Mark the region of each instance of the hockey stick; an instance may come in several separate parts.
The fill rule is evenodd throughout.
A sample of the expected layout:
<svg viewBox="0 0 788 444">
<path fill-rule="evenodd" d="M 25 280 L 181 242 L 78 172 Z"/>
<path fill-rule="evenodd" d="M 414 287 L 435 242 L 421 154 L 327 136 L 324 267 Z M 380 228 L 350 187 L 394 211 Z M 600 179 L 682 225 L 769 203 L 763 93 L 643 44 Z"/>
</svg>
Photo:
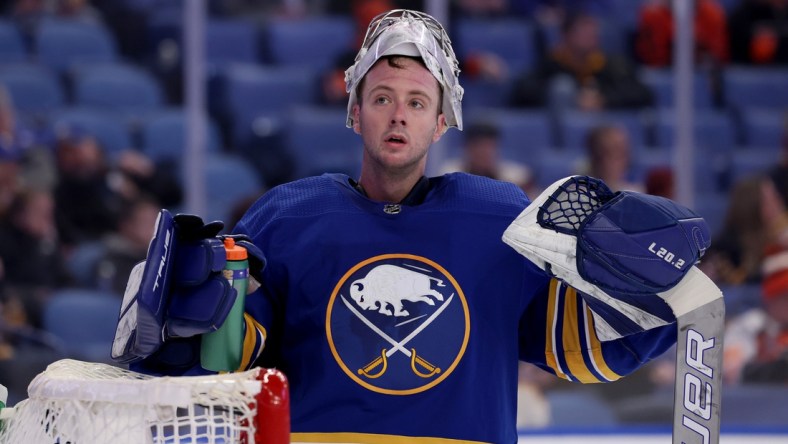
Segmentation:
<svg viewBox="0 0 788 444">
<path fill-rule="evenodd" d="M 674 392 L 673 444 L 687 444 L 699 442 L 706 444 L 719 443 L 721 396 L 722 351 L 725 310 L 723 295 L 713 282 L 697 268 L 693 268 L 677 286 L 660 296 L 670 305 L 677 317 L 678 338 L 676 352 L 676 376 Z"/>
</svg>

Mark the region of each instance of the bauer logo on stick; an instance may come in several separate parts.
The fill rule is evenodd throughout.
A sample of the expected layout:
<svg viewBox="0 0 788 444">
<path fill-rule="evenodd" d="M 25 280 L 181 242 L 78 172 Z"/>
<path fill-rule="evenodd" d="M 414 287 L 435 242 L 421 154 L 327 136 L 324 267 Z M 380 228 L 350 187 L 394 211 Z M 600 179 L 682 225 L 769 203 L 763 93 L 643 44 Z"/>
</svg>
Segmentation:
<svg viewBox="0 0 788 444">
<path fill-rule="evenodd" d="M 404 254 L 392 254 L 373 257 L 356 265 L 341 278 L 330 298 L 326 322 L 326 330 L 331 350 L 337 362 L 346 374 L 357 383 L 375 392 L 401 395 L 421 392 L 435 386 L 451 374 L 463 355 L 468 341 L 470 325 L 467 303 L 460 287 L 451 275 L 439 265 L 423 257 Z"/>
</svg>

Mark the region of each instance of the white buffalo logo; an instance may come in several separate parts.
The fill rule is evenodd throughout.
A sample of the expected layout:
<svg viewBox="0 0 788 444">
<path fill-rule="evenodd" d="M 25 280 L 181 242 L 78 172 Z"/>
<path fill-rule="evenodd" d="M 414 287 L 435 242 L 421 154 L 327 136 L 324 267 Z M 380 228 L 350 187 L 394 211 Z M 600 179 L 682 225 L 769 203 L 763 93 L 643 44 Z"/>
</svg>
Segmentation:
<svg viewBox="0 0 788 444">
<path fill-rule="evenodd" d="M 433 281 L 439 287 L 445 287 L 443 281 L 412 270 L 393 265 L 380 265 L 370 270 L 366 277 L 356 280 L 351 284 L 350 293 L 351 298 L 364 310 L 376 310 L 381 314 L 397 316 L 408 316 L 409 312 L 403 308 L 403 301 L 420 302 L 435 305 L 431 296 L 440 301 L 444 300 L 443 295 L 430 287 Z"/>
</svg>

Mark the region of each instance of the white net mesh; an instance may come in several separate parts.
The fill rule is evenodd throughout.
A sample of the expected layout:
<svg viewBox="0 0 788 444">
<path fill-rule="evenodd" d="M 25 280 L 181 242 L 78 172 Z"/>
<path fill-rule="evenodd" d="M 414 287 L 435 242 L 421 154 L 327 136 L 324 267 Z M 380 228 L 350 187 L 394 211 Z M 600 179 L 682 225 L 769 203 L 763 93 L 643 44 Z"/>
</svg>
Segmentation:
<svg viewBox="0 0 788 444">
<path fill-rule="evenodd" d="M 191 377 L 152 377 L 104 364 L 62 360 L 52 364 L 32 381 L 28 389 L 29 398 L 17 404 L 14 415 L 6 421 L 0 435 L 0 443 L 50 444 L 113 443 L 266 443 L 281 442 L 279 438 L 263 439 L 264 431 L 257 430 L 260 414 L 271 415 L 271 401 L 277 418 L 266 418 L 265 422 L 278 422 L 277 432 L 281 437 L 287 434 L 281 426 L 289 427 L 286 381 L 283 395 L 271 391 L 261 379 L 268 380 L 274 370 L 257 369 L 229 374 Z"/>
</svg>

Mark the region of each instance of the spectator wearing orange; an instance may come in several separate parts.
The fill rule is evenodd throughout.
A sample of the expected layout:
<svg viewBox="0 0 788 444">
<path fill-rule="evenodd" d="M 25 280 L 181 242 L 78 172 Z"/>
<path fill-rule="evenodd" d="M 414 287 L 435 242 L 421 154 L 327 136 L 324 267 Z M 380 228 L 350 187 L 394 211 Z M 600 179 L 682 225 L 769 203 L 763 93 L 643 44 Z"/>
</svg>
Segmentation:
<svg viewBox="0 0 788 444">
<path fill-rule="evenodd" d="M 636 56 L 641 63 L 654 67 L 664 67 L 672 65 L 674 44 L 676 32 L 670 0 L 651 0 L 643 4 L 640 11 L 635 44 Z M 694 30 L 695 48 L 695 55 L 698 63 L 716 66 L 722 65 L 728 62 L 730 57 L 727 21 L 724 9 L 717 0 L 695 0 Z"/>
<path fill-rule="evenodd" d="M 742 0 L 737 8 L 731 12 L 729 20 L 731 55 L 734 62 L 739 63 L 767 65 L 788 63 L 788 0 Z"/>
</svg>

